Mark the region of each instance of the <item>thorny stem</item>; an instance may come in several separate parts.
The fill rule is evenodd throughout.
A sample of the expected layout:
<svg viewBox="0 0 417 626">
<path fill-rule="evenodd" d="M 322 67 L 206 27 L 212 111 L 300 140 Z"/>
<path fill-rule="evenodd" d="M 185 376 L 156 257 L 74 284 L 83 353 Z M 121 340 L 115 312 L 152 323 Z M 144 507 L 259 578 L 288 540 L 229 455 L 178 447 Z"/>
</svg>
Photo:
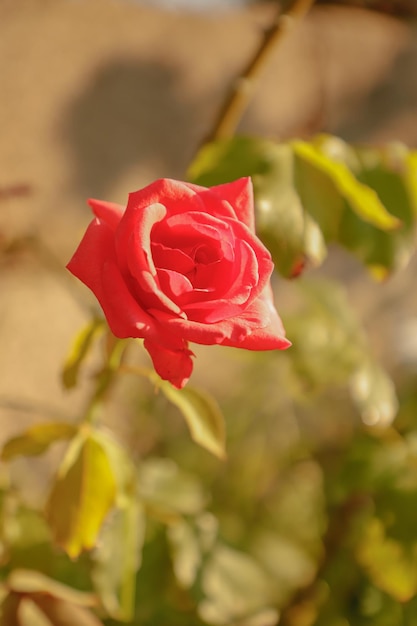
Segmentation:
<svg viewBox="0 0 417 626">
<path fill-rule="evenodd" d="M 206 138 L 205 142 L 232 137 L 257 87 L 262 70 L 273 49 L 294 26 L 298 21 L 304 17 L 316 0 L 293 0 L 289 8 L 283 12 L 280 6 L 274 21 L 265 32 L 263 39 L 259 47 L 243 72 L 236 80 L 221 109 L 210 133 Z"/>
</svg>

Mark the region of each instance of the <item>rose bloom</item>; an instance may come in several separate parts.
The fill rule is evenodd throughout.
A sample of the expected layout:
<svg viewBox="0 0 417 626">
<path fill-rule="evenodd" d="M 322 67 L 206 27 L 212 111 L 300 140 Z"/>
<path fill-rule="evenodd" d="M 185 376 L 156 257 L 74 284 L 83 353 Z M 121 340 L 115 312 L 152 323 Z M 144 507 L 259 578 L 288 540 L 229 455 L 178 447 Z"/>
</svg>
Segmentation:
<svg viewBox="0 0 417 626">
<path fill-rule="evenodd" d="M 118 338 L 134 337 L 143 339 L 158 374 L 178 388 L 183 388 L 191 375 L 193 364 L 188 343 L 215 344 L 255 350 L 285 349 L 290 345 L 273 303 L 270 282 L 273 265 L 270 254 L 255 234 L 253 192 L 250 178 L 243 178 L 232 182 L 208 188 L 168 179 L 157 180 L 143 189 L 130 194 L 126 208 L 117 204 L 96 200 L 88 201 L 95 215 L 67 268 L 95 294 L 103 310 L 111 331 Z"/>
</svg>

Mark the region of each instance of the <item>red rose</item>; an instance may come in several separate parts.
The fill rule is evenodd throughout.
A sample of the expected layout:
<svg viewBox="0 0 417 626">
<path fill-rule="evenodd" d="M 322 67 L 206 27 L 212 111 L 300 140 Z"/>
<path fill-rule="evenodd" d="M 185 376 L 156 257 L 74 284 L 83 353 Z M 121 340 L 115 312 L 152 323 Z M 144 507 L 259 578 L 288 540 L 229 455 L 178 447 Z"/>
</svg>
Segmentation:
<svg viewBox="0 0 417 626">
<path fill-rule="evenodd" d="M 203 344 L 219 344 L 255 350 L 285 349 L 291 344 L 285 338 L 282 323 L 274 307 L 269 280 L 273 267 L 270 254 L 254 233 L 253 185 L 248 177 L 233 182 L 209 188 L 167 179 L 158 180 L 141 190 L 130 194 L 127 207 L 96 200 L 88 201 L 96 217 L 90 224 L 79 246 L 68 265 L 68 269 L 93 291 L 100 303 L 112 332 L 119 338 L 133 337 L 142 338 L 159 375 L 181 389 L 191 375 L 193 365 L 187 341 Z"/>
</svg>

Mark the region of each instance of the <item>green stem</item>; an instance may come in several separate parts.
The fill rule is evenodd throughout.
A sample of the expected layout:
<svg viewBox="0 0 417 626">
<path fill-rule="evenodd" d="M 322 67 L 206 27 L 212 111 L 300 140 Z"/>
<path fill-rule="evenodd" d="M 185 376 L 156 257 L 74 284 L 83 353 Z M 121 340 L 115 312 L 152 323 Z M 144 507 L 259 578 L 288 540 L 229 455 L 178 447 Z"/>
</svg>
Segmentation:
<svg viewBox="0 0 417 626">
<path fill-rule="evenodd" d="M 103 367 L 97 376 L 97 380 L 95 389 L 86 409 L 83 420 L 84 423 L 95 423 L 99 418 L 103 404 L 117 375 L 121 368 L 124 355 L 128 345 L 126 341 L 118 339 L 109 333 L 107 345 L 107 360 Z"/>
<path fill-rule="evenodd" d="M 273 22 L 265 32 L 262 42 L 252 58 L 240 76 L 236 80 L 221 109 L 210 133 L 204 143 L 218 139 L 222 139 L 232 137 L 258 85 L 259 79 L 264 66 L 274 48 L 283 38 L 307 13 L 316 0 L 294 0 L 286 11 L 282 12 L 280 8 Z"/>
</svg>

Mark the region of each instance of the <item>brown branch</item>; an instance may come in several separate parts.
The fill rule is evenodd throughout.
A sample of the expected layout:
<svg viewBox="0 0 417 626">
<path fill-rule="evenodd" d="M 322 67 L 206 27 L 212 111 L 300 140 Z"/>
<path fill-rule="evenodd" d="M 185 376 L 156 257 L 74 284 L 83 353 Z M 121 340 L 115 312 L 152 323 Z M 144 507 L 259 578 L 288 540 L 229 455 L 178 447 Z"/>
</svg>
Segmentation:
<svg viewBox="0 0 417 626">
<path fill-rule="evenodd" d="M 205 141 L 208 142 L 217 139 L 232 137 L 257 87 L 262 70 L 273 49 L 294 26 L 300 19 L 305 16 L 316 0 L 294 0 L 286 11 L 282 12 L 280 8 L 273 22 L 265 32 L 262 42 L 240 77 L 236 80 L 221 109 L 210 133 Z"/>
</svg>

